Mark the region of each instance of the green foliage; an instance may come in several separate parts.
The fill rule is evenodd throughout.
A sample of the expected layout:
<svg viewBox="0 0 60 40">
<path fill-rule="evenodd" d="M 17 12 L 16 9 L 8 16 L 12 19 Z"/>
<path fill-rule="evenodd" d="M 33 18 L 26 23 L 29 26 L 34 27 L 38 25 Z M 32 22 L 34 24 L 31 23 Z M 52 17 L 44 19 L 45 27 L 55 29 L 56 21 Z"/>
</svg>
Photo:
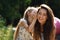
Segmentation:
<svg viewBox="0 0 60 40">
<path fill-rule="evenodd" d="M 19 13 L 19 0 L 0 0 L 0 11 L 2 12 L 0 12 L 3 17 L 12 21 L 12 23 L 14 19 L 18 17 L 22 17 L 21 16 Z"/>
<path fill-rule="evenodd" d="M 31 0 L 0 0 L 0 13 L 6 20 L 10 20 L 12 24 L 14 20 L 18 18 L 21 18 L 21 15 L 23 15 L 24 11 L 29 4 L 30 4 Z M 22 11 L 22 12 L 21 13 L 21 11 Z"/>
<path fill-rule="evenodd" d="M 4 27 L 6 22 L 6 21 L 0 14 L 0 27 Z"/>
<path fill-rule="evenodd" d="M 12 26 L 11 25 L 7 27 L 0 28 L 0 40 L 13 40 L 13 35 Z"/>
<path fill-rule="evenodd" d="M 51 0 L 53 1 L 49 0 L 49 2 L 48 2 L 52 9 L 53 9 L 55 16 L 56 16 L 60 18 L 60 0 Z"/>
<path fill-rule="evenodd" d="M 20 9 L 19 10 L 21 14 L 22 16 L 24 12 L 27 7 L 30 6 L 31 0 L 20 0 L 19 3 Z"/>
<path fill-rule="evenodd" d="M 0 15 L 0 40 L 13 40 L 13 34 L 12 25 L 10 25 L 6 27 L 5 24 L 6 20 Z"/>
<path fill-rule="evenodd" d="M 52 1 L 51 0 L 0 0 L 0 15 L 2 15 L 4 19 L 5 18 L 6 20 L 10 20 L 10 22 L 13 24 L 13 21 L 20 18 L 23 16 L 25 10 L 27 7 L 32 5 L 36 6 L 37 5 L 37 6 L 40 5 L 41 3 L 45 3 L 48 4 L 49 6 L 51 6 L 52 9 L 53 9 L 55 15 L 60 18 L 59 14 L 60 15 L 59 9 L 60 9 L 60 0 L 57 1 L 57 0 L 52 0 Z M 9 21 L 8 21 L 9 22 Z M 7 24 L 8 24 L 8 23 Z"/>
</svg>

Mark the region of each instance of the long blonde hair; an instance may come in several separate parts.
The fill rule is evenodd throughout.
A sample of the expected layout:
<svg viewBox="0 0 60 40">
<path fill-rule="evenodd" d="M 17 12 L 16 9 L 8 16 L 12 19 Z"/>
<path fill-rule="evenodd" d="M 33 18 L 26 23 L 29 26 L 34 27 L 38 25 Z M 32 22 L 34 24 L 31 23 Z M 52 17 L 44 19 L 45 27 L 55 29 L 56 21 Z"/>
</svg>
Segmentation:
<svg viewBox="0 0 60 40">
<path fill-rule="evenodd" d="M 28 17 L 27 13 L 29 12 L 29 13 L 33 11 L 34 10 L 38 11 L 37 10 L 35 7 L 28 7 L 25 11 L 23 17 L 27 22 L 29 26 Z M 20 20 L 16 28 L 16 32 L 15 30 L 14 35 L 13 39 L 16 40 L 19 30 L 20 24 Z"/>
</svg>

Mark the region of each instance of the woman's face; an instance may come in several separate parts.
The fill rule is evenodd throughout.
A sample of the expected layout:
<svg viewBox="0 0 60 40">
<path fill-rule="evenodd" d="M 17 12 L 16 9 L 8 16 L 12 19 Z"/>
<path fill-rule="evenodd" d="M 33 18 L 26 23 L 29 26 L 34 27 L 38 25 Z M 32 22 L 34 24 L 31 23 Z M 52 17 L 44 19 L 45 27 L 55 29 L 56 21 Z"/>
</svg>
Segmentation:
<svg viewBox="0 0 60 40">
<path fill-rule="evenodd" d="M 42 8 L 41 8 L 38 13 L 38 19 L 39 23 L 41 23 L 42 26 L 46 21 L 47 19 L 47 10 Z"/>
<path fill-rule="evenodd" d="M 34 14 L 38 12 L 35 10 L 30 11 L 32 12 L 27 13 L 28 17 L 29 24 L 30 22 L 31 24 L 34 18 Z"/>
</svg>

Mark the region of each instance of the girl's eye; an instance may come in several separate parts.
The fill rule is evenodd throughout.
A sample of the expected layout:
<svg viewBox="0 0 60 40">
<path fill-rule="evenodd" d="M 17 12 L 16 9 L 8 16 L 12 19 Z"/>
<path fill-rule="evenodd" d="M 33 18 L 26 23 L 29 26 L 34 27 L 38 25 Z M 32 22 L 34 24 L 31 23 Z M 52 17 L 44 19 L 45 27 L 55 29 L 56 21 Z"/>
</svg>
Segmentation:
<svg viewBox="0 0 60 40">
<path fill-rule="evenodd" d="M 37 13 L 40 14 L 41 14 L 41 12 Z"/>
<path fill-rule="evenodd" d="M 40 12 L 39 14 L 41 14 Z"/>
</svg>

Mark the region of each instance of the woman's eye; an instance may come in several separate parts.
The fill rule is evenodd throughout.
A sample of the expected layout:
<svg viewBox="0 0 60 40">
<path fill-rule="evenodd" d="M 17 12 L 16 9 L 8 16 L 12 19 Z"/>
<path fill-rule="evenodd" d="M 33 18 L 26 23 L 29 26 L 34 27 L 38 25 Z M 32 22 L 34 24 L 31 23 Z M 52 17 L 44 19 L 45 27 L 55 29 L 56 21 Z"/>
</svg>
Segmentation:
<svg viewBox="0 0 60 40">
<path fill-rule="evenodd" d="M 45 13 L 42 15 L 47 16 L 47 14 Z"/>
</svg>

